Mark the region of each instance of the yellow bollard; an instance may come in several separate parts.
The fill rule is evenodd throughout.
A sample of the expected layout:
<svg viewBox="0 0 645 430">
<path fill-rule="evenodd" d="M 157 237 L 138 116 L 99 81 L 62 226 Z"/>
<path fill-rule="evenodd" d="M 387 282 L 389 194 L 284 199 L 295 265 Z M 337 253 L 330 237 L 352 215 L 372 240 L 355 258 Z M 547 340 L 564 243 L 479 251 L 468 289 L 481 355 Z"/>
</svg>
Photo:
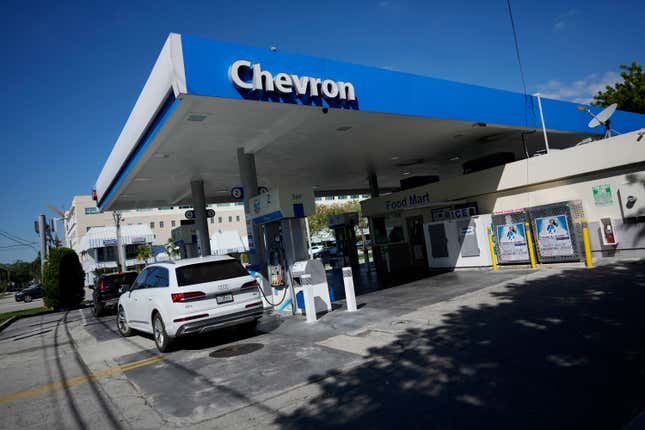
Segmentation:
<svg viewBox="0 0 645 430">
<path fill-rule="evenodd" d="M 528 222 L 524 222 L 525 228 L 525 232 L 527 240 L 527 243 L 529 254 L 531 268 L 535 269 L 536 267 L 536 260 L 534 250 L 532 237 L 531 228 Z"/>
<path fill-rule="evenodd" d="M 590 245 L 588 226 L 586 219 L 582 219 L 581 222 L 582 226 L 583 240 L 585 255 L 585 261 L 586 267 L 592 267 L 592 257 Z"/>
<path fill-rule="evenodd" d="M 497 270 L 497 265 L 496 256 L 494 250 L 494 245 L 492 237 L 492 232 L 490 226 L 488 228 L 488 238 L 490 251 L 493 270 Z"/>
</svg>

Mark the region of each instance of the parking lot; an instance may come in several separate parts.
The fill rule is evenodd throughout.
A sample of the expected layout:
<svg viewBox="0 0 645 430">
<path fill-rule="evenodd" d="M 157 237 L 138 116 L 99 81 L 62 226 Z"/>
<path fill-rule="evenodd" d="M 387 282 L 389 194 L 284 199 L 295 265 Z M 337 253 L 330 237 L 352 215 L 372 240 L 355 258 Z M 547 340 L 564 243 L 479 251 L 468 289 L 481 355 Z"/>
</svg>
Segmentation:
<svg viewBox="0 0 645 430">
<path fill-rule="evenodd" d="M 643 306 L 645 302 L 645 265 L 625 262 L 590 269 L 553 267 L 530 273 L 528 269 L 472 270 L 453 272 L 360 296 L 358 313 L 347 313 L 341 305 L 312 325 L 291 316 L 267 314 L 254 333 L 248 334 L 231 329 L 183 340 L 175 352 L 159 355 L 150 336 L 119 337 L 113 315 L 95 319 L 88 308 L 18 320 L 0 334 L 0 365 L 4 371 L 0 386 L 0 408 L 4 428 L 129 428 L 223 427 L 250 428 L 286 427 L 301 428 L 339 427 L 378 428 L 425 423 L 427 428 L 466 428 L 485 423 L 490 427 L 519 428 L 623 427 L 645 407 L 643 363 L 645 359 Z"/>
<path fill-rule="evenodd" d="M 43 301 L 41 298 L 35 299 L 28 303 L 21 301 L 16 301 L 14 297 L 14 292 L 6 295 L 0 299 L 0 313 L 10 312 L 22 310 L 43 307 Z"/>
</svg>

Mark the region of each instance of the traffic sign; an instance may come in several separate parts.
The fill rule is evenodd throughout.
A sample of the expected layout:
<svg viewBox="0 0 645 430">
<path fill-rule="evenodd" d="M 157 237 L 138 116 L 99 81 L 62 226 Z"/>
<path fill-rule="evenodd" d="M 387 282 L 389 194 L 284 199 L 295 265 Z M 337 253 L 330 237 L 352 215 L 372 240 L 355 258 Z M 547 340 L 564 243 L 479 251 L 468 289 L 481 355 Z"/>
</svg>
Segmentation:
<svg viewBox="0 0 645 430">
<path fill-rule="evenodd" d="M 189 220 L 191 220 L 195 219 L 195 211 L 193 210 L 187 210 L 185 213 L 185 218 Z M 208 209 L 207 208 L 206 213 L 207 218 L 211 218 L 215 217 L 215 211 L 212 209 Z"/>
</svg>

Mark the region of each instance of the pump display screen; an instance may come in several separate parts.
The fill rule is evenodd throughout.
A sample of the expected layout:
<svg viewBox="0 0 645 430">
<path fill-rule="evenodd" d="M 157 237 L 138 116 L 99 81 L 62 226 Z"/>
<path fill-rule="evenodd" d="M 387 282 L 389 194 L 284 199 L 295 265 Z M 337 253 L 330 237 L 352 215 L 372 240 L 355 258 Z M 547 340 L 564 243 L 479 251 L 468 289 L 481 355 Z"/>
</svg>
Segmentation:
<svg viewBox="0 0 645 430">
<path fill-rule="evenodd" d="M 183 286 L 202 283 L 211 282 L 240 277 L 250 275 L 237 260 L 223 260 L 184 266 L 176 269 L 177 280 L 178 286 Z"/>
</svg>

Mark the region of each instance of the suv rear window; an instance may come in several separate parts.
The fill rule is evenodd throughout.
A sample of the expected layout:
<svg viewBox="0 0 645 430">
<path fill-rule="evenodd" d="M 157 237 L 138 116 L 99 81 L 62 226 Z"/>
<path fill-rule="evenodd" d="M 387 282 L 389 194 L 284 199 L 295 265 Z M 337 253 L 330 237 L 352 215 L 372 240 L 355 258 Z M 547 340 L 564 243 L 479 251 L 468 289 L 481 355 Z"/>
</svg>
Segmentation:
<svg viewBox="0 0 645 430">
<path fill-rule="evenodd" d="M 237 260 L 223 260 L 204 263 L 199 263 L 176 268 L 176 273 L 178 286 L 183 286 L 216 281 L 250 275 Z"/>
<path fill-rule="evenodd" d="M 118 285 L 125 284 L 129 284 L 129 285 L 133 284 L 138 275 L 135 271 L 130 273 L 118 274 L 104 276 L 102 279 L 105 286 L 111 286 L 115 284 Z"/>
</svg>

